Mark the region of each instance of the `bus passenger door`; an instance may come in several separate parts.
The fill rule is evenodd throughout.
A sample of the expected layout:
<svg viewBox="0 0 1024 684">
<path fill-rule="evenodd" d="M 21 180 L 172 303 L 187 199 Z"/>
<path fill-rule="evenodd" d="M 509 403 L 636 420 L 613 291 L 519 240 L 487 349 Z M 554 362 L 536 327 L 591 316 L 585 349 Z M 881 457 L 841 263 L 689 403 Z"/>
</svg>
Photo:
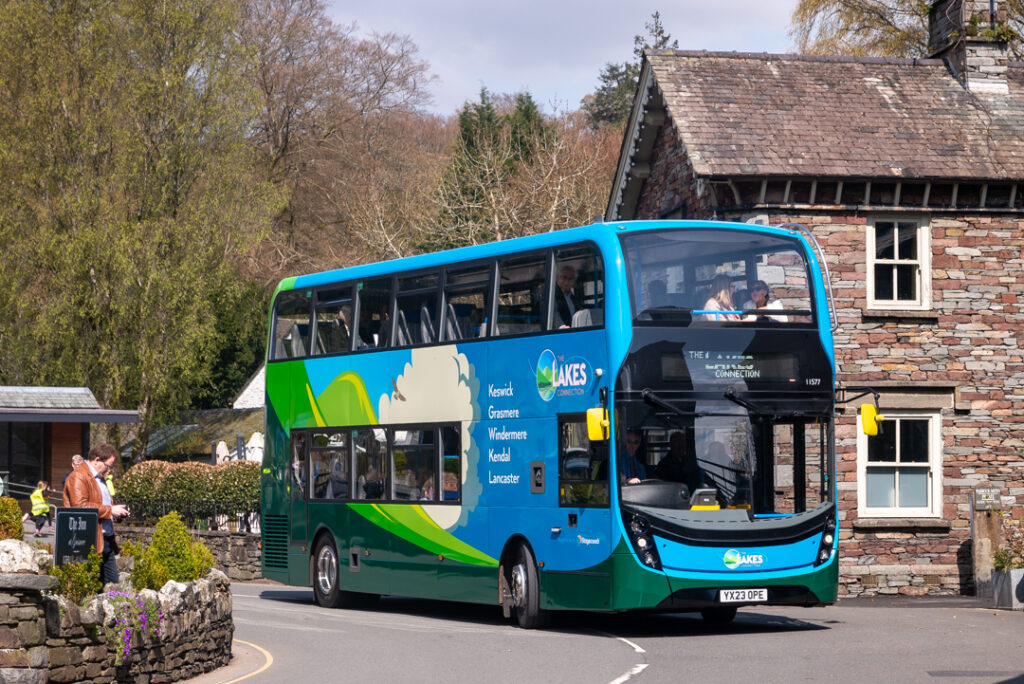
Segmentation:
<svg viewBox="0 0 1024 684">
<path fill-rule="evenodd" d="M 580 414 L 560 415 L 558 461 L 558 509 L 554 513 L 549 568 L 555 571 L 547 573 L 545 580 L 546 594 L 555 605 L 566 608 L 599 609 L 608 605 L 611 597 L 610 565 L 612 528 L 610 523 L 608 442 L 591 442 L 587 435 L 585 415 Z"/>
<path fill-rule="evenodd" d="M 308 574 L 309 570 L 308 559 L 309 553 L 307 535 L 307 503 L 308 477 L 308 434 L 293 434 L 288 486 L 289 494 L 289 573 L 292 583 L 303 585 L 308 583 Z"/>
</svg>

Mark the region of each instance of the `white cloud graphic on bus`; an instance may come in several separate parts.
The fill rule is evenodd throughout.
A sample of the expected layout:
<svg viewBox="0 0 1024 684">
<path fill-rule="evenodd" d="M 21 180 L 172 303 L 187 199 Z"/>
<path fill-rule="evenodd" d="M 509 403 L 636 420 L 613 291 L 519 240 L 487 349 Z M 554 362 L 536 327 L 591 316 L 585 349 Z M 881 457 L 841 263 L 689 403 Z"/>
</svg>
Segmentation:
<svg viewBox="0 0 1024 684">
<path fill-rule="evenodd" d="M 443 529 L 449 530 L 461 521 L 475 507 L 481 490 L 476 471 L 477 459 L 471 456 L 476 447 L 468 432 L 472 421 L 480 419 L 475 405 L 480 383 L 472 366 L 465 354 L 459 353 L 455 346 L 413 348 L 410 360 L 393 382 L 393 391 L 380 396 L 378 414 L 380 423 L 428 423 L 458 421 L 462 428 L 462 481 L 462 506 L 424 506 L 424 511 Z"/>
<path fill-rule="evenodd" d="M 572 394 L 583 394 L 591 376 L 589 363 L 583 357 L 573 357 L 566 360 L 548 349 L 539 356 L 536 368 L 537 389 L 540 396 L 544 401 L 549 401 L 557 394 L 561 396 Z"/>
</svg>

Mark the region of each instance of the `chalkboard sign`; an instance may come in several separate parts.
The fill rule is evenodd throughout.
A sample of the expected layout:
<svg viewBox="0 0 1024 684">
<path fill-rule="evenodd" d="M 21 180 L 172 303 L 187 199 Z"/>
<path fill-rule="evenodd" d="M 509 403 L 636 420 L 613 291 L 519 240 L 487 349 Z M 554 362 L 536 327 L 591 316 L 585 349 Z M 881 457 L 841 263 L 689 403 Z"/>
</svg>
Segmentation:
<svg viewBox="0 0 1024 684">
<path fill-rule="evenodd" d="M 95 508 L 68 508 L 57 508 L 55 528 L 55 546 L 54 561 L 55 565 L 63 565 L 68 563 L 85 561 L 90 551 L 94 550 L 97 538 L 98 512 Z"/>
</svg>

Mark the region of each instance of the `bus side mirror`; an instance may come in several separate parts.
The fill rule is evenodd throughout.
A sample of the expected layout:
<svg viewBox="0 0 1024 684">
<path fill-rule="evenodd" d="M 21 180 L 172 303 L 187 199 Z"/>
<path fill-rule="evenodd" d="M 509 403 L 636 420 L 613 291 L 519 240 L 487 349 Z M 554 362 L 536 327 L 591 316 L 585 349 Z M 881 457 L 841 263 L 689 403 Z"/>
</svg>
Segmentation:
<svg viewBox="0 0 1024 684">
<path fill-rule="evenodd" d="M 609 428 L 610 424 L 608 410 L 600 408 L 591 408 L 587 410 L 587 421 L 588 437 L 591 442 L 607 441 L 609 437 Z"/>
<path fill-rule="evenodd" d="M 878 414 L 877 409 L 873 404 L 866 403 L 861 405 L 860 409 L 861 425 L 864 434 L 868 436 L 877 436 L 879 428 L 879 423 L 885 420 L 885 416 Z"/>
</svg>

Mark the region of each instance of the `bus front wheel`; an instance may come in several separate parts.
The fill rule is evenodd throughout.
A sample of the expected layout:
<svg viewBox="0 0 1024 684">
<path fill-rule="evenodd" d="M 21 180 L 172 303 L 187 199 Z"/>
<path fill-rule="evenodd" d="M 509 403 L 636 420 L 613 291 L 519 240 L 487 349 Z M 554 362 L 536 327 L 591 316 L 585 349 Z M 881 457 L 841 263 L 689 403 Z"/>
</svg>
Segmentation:
<svg viewBox="0 0 1024 684">
<path fill-rule="evenodd" d="M 533 555 L 525 544 L 520 547 L 518 558 L 511 571 L 510 586 L 515 613 L 519 626 L 525 629 L 532 629 L 544 627 L 549 621 L 550 613 L 540 607 L 539 575 Z"/>
<path fill-rule="evenodd" d="M 329 535 L 324 535 L 318 540 L 313 558 L 313 586 L 315 599 L 318 604 L 324 607 L 333 608 L 345 607 L 349 602 L 349 594 L 340 590 L 339 584 L 340 574 L 338 556 L 335 545 Z"/>
</svg>

